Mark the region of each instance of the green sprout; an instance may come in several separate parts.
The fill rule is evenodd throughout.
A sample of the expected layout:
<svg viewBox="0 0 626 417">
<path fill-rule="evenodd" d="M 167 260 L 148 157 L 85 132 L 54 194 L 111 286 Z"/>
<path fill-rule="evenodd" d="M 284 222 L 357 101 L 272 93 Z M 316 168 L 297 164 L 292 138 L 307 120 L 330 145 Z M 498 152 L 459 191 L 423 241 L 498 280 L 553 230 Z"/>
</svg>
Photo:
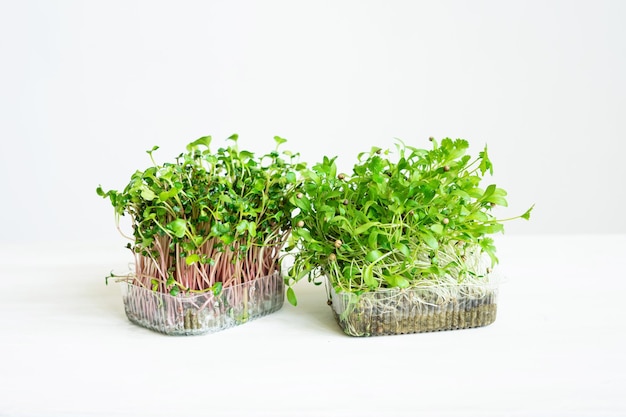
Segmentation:
<svg viewBox="0 0 626 417">
<path fill-rule="evenodd" d="M 228 140 L 228 146 L 211 151 L 211 136 L 202 137 L 188 144 L 185 152 L 176 157 L 174 162 L 156 163 L 154 157 L 157 146 L 148 151 L 152 166 L 134 173 L 123 191 L 97 189 L 98 195 L 109 200 L 114 208 L 118 227 L 120 216 L 130 215 L 132 222 L 132 242 L 127 246 L 135 256 L 135 270 L 134 283 L 156 291 L 173 295 L 211 291 L 218 292 L 222 289 L 268 275 L 280 270 L 280 251 L 290 234 L 295 195 L 300 189 L 299 177 L 306 165 L 298 161 L 299 154 L 286 151 L 280 152 L 279 148 L 286 140 L 276 136 L 276 149 L 260 157 L 249 151 L 238 149 L 238 135 L 232 135 Z"/>
<path fill-rule="evenodd" d="M 497 219 L 492 212 L 495 206 L 507 206 L 506 191 L 492 183 L 482 188 L 481 182 L 487 173 L 493 174 L 493 167 L 486 148 L 474 158 L 466 154 L 469 145 L 466 140 L 445 138 L 439 143 L 431 137 L 432 150 L 413 148 L 398 140 L 394 160 L 391 152 L 376 147 L 360 154 L 351 174 L 337 172 L 336 159 L 327 157 L 303 172 L 302 194 L 290 196 L 290 203 L 296 207 L 293 229 L 287 249 L 292 253 L 294 260 L 287 279 L 290 286 L 306 276 L 316 284 L 319 277 L 326 276 L 335 291 L 359 294 L 385 288 L 410 288 L 428 283 L 457 283 L 485 279 L 493 266 L 498 262 L 494 241 L 489 235 L 504 231 L 503 222 L 518 218 L 529 219 L 532 207 L 522 215 L 508 219 Z M 292 290 L 288 299 L 295 305 L 295 296 Z"/>
</svg>

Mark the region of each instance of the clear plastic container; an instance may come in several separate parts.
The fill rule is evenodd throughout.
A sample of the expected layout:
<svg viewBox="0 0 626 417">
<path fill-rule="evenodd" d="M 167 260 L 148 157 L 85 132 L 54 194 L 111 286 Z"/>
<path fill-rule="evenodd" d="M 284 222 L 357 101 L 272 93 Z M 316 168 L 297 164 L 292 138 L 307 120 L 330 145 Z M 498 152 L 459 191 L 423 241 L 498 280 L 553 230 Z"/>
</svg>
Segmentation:
<svg viewBox="0 0 626 417">
<path fill-rule="evenodd" d="M 487 283 L 483 285 L 432 285 L 406 289 L 385 289 L 358 295 L 347 292 L 338 293 L 331 287 L 331 306 L 338 323 L 345 333 L 352 336 L 368 336 L 405 334 L 471 328 L 489 325 L 495 321 L 497 309 L 497 284 Z"/>
<path fill-rule="evenodd" d="M 279 272 L 249 282 L 225 288 L 217 296 L 212 292 L 193 295 L 182 295 L 174 296 L 153 291 L 127 282 L 123 283 L 123 300 L 127 317 L 132 323 L 169 335 L 197 335 L 215 332 L 241 324 L 277 311 L 282 307 L 284 299 L 284 281 Z"/>
</svg>

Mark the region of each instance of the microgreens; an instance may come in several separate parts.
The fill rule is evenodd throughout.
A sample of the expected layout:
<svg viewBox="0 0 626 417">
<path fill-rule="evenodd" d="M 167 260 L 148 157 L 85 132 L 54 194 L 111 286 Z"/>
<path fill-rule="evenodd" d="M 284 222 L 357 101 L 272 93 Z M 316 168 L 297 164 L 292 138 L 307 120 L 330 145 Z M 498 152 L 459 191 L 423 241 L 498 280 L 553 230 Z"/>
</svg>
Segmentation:
<svg viewBox="0 0 626 417">
<path fill-rule="evenodd" d="M 156 164 L 154 157 L 155 147 L 147 151 L 153 165 L 142 171 L 136 171 L 123 191 L 97 189 L 98 195 L 109 199 L 114 208 L 118 225 L 120 216 L 128 214 L 132 218 L 133 240 L 127 246 L 135 255 L 135 281 L 142 286 L 174 295 L 184 292 L 218 291 L 222 288 L 271 274 L 279 269 L 279 253 L 291 230 L 291 214 L 294 209 L 293 198 L 299 187 L 299 174 L 306 166 L 298 161 L 299 154 L 277 150 L 287 140 L 275 136 L 276 147 L 274 151 L 260 157 L 249 151 L 238 149 L 238 135 L 231 135 L 228 146 L 219 148 L 215 153 L 210 150 L 211 136 L 202 137 L 188 144 L 185 152 L 180 154 L 173 163 Z"/>
<path fill-rule="evenodd" d="M 289 270 L 288 282 L 292 284 L 306 276 L 317 284 L 316 278 L 326 275 L 337 292 L 363 293 L 383 288 L 409 288 L 427 283 L 456 282 L 485 278 L 492 267 L 498 262 L 494 241 L 489 235 L 503 231 L 503 222 L 517 218 L 529 219 L 532 207 L 522 215 L 509 219 L 496 219 L 492 213 L 494 206 L 507 206 L 506 191 L 493 184 L 481 189 L 480 184 L 486 173 L 493 174 L 493 167 L 486 148 L 474 159 L 466 154 L 469 145 L 466 140 L 445 138 L 440 143 L 431 137 L 432 150 L 412 148 L 399 141 L 396 145 L 396 158 L 392 160 L 390 151 L 375 147 L 369 152 L 361 153 L 351 175 L 337 172 L 336 158 L 323 157 L 323 161 L 303 172 L 302 196 L 291 196 L 291 203 L 299 209 L 294 218 L 294 227 L 287 250 L 293 250 L 294 264 Z M 295 296 L 288 291 L 289 301 L 296 304 Z M 491 262 L 483 262 L 481 254 L 487 254 Z"/>
</svg>

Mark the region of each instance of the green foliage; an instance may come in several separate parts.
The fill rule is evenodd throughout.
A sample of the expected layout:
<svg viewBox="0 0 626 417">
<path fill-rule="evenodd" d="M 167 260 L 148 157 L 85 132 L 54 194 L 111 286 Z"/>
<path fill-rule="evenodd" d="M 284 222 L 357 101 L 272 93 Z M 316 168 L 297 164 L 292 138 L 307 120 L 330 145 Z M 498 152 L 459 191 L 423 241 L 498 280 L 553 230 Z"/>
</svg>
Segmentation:
<svg viewBox="0 0 626 417">
<path fill-rule="evenodd" d="M 297 301 L 295 293 L 293 289 L 294 288 L 288 287 L 286 292 L 287 298 L 290 303 L 291 304 L 295 306 L 297 305 Z"/>
<path fill-rule="evenodd" d="M 250 274 L 266 270 L 269 262 L 266 258 L 278 250 L 262 250 L 269 247 L 279 249 L 283 244 L 291 228 L 291 214 L 295 207 L 294 200 L 296 191 L 300 185 L 298 181 L 299 173 L 307 167 L 298 161 L 299 155 L 286 151 L 280 153 L 277 148 L 287 140 L 275 137 L 276 149 L 258 158 L 250 151 L 238 149 L 238 135 L 231 135 L 227 146 L 211 151 L 211 136 L 202 137 L 188 144 L 185 151 L 172 162 L 157 164 L 153 158 L 157 145 L 147 152 L 154 165 L 133 174 L 123 191 L 97 189 L 97 194 L 110 200 L 117 217 L 127 215 L 132 218 L 133 242 L 129 247 L 139 257 L 144 257 L 151 266 L 150 279 L 155 281 L 157 289 L 176 295 L 179 291 L 206 290 L 221 290 L 222 277 L 214 278 L 215 271 L 210 271 L 217 258 L 222 262 L 217 273 Z M 196 275 L 184 278 L 182 270 Z M 232 268 L 239 261 L 244 264 Z M 217 288 L 215 279 L 221 282 Z"/>
<path fill-rule="evenodd" d="M 481 189 L 481 182 L 486 173 L 493 173 L 493 167 L 486 148 L 474 159 L 466 155 L 469 145 L 466 140 L 445 138 L 439 143 L 434 140 L 432 150 L 418 149 L 399 142 L 396 146 L 396 158 L 392 160 L 389 152 L 375 147 L 369 152 L 361 153 L 351 175 L 337 174 L 336 159 L 327 157 L 303 173 L 302 196 L 291 196 L 291 203 L 299 209 L 294 217 L 294 224 L 303 226 L 294 228 L 289 246 L 294 252 L 294 265 L 289 271 L 289 284 L 308 276 L 311 281 L 325 274 L 337 290 L 358 293 L 393 287 L 405 288 L 427 282 L 462 281 L 469 277 L 486 276 L 488 267 L 479 261 L 483 253 L 490 257 L 492 267 L 497 262 L 496 249 L 489 235 L 503 231 L 503 222 L 492 215 L 494 206 L 507 206 L 506 191 L 493 184 Z M 519 217 L 528 219 L 532 208 Z"/>
</svg>

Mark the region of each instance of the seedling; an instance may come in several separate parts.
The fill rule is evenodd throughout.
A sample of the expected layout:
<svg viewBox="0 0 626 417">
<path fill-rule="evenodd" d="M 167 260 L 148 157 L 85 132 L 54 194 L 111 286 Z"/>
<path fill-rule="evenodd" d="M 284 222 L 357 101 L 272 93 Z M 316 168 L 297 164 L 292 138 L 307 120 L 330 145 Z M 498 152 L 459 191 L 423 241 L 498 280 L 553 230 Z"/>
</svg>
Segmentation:
<svg viewBox="0 0 626 417">
<path fill-rule="evenodd" d="M 96 189 L 99 196 L 109 199 L 114 208 L 118 228 L 120 216 L 130 215 L 132 224 L 132 238 L 128 246 L 135 258 L 135 271 L 128 278 L 133 284 L 155 292 L 176 296 L 213 292 L 216 296 L 227 288 L 251 282 L 280 272 L 280 252 L 291 230 L 291 214 L 295 207 L 293 203 L 296 193 L 300 193 L 299 172 L 305 169 L 305 164 L 298 161 L 299 155 L 288 151 L 278 152 L 285 139 L 276 136 L 276 149 L 258 158 L 253 152 L 238 149 L 238 135 L 228 137 L 228 146 L 211 151 L 211 136 L 202 137 L 188 144 L 185 152 L 176 157 L 174 162 L 156 163 L 154 156 L 157 146 L 147 151 L 153 165 L 134 173 L 123 191 Z"/>
<path fill-rule="evenodd" d="M 450 297 L 450 288 L 480 288 L 488 279 L 489 271 L 498 261 L 495 244 L 490 235 L 503 231 L 503 223 L 516 218 L 529 219 L 532 207 L 520 216 L 507 219 L 496 218 L 491 211 L 497 206 L 507 206 L 506 191 L 492 183 L 482 189 L 481 182 L 487 173 L 493 174 L 493 167 L 486 147 L 474 158 L 466 154 L 469 146 L 467 140 L 446 138 L 439 142 L 431 137 L 432 149 L 417 149 L 398 141 L 395 154 L 377 147 L 360 154 L 351 175 L 337 174 L 336 158 L 324 157 L 322 161 L 304 172 L 303 196 L 291 200 L 298 209 L 295 219 L 302 226 L 293 230 L 288 249 L 293 251 L 294 262 L 289 272 L 289 285 L 305 277 L 318 284 L 321 276 L 326 276 L 333 293 L 350 294 L 353 305 L 360 295 L 390 289 L 408 290 L 427 286 L 434 289 L 435 297 Z M 296 301 L 293 294 L 289 301 Z"/>
</svg>

